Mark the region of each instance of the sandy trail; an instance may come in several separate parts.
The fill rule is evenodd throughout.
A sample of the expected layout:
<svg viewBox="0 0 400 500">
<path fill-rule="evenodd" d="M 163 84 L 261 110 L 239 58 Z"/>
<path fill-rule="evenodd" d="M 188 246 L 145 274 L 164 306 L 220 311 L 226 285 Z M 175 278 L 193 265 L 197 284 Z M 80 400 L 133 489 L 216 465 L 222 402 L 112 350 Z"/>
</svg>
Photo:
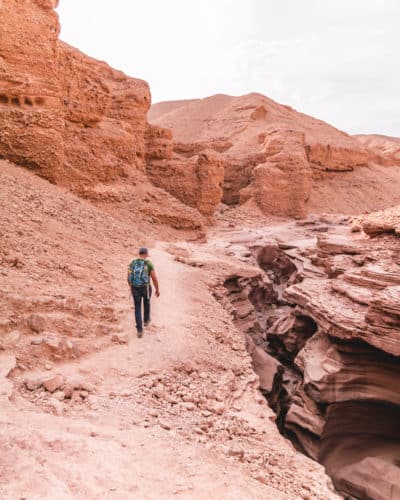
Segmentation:
<svg viewBox="0 0 400 500">
<path fill-rule="evenodd" d="M 204 448 L 195 447 L 189 442 L 176 439 L 176 430 L 165 430 L 159 427 L 144 428 L 136 417 L 135 408 L 112 406 L 95 412 L 84 406 L 67 416 L 61 417 L 37 412 L 18 396 L 15 402 L 18 408 L 11 406 L 1 414 L 1 453 L 0 498 L 6 500 L 21 498 L 37 499 L 104 498 L 122 499 L 133 498 L 151 499 L 156 498 L 284 498 L 279 492 L 241 474 L 240 465 Z M 121 315 L 122 330 L 131 334 L 128 345 L 116 345 L 75 362 L 58 365 L 55 371 L 66 376 L 76 373 L 103 381 L 97 389 L 98 398 L 106 399 L 110 392 L 122 392 L 131 379 L 150 370 L 165 370 L 175 363 L 193 358 L 197 349 L 198 337 L 190 328 L 193 318 L 201 314 L 203 304 L 195 282 L 187 280 L 188 269 L 173 260 L 172 256 L 158 248 L 151 253 L 161 284 L 162 297 L 152 299 L 152 323 L 141 340 L 135 336 L 132 301 L 126 283 L 125 262 L 115 257 L 115 304 Z M 24 430 L 28 418 L 29 428 Z"/>
<path fill-rule="evenodd" d="M 152 323 L 141 339 L 136 337 L 132 301 L 126 280 L 127 255 L 110 255 L 107 265 L 114 279 L 110 287 L 121 333 L 130 335 L 127 343 L 113 345 L 78 360 L 57 364 L 51 372 L 68 378 L 79 375 L 95 386 L 95 391 L 83 401 L 79 398 L 62 402 L 59 416 L 53 415 L 54 407 L 49 407 L 49 393 L 27 394 L 23 397 L 15 391 L 11 405 L 2 405 L 0 439 L 0 500 L 26 499 L 152 499 L 156 498 L 233 499 L 297 499 L 314 492 L 309 498 L 336 498 L 326 488 L 326 478 L 322 475 L 320 466 L 295 453 L 287 443 L 282 447 L 282 440 L 270 418 L 272 413 L 263 399 L 256 395 L 254 375 L 240 334 L 231 326 L 229 316 L 213 298 L 204 277 L 208 271 L 178 262 L 159 245 L 151 253 L 161 285 L 161 298 L 152 298 Z M 206 412 L 196 407 L 188 397 L 205 393 Z M 199 368 L 189 376 L 181 367 L 190 362 Z M 214 437 L 199 428 L 210 424 Z M 176 394 L 184 394 L 183 401 L 170 401 Z M 252 465 L 257 460 L 270 465 Z M 224 410 L 213 412 L 218 405 Z"/>
</svg>

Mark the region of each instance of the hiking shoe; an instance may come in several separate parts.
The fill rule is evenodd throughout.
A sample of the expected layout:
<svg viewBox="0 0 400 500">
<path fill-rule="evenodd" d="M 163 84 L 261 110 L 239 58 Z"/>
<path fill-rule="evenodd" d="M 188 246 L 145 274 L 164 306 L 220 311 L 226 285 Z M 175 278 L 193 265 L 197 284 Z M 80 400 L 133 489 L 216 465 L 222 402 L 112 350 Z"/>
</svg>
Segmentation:
<svg viewBox="0 0 400 500">
<path fill-rule="evenodd" d="M 151 320 L 147 320 L 149 321 L 145 321 L 144 324 L 145 327 L 149 326 L 149 325 L 151 322 Z"/>
<path fill-rule="evenodd" d="M 140 331 L 138 328 L 137 333 L 138 338 L 141 338 L 143 336 L 143 332 L 142 328 Z"/>
</svg>

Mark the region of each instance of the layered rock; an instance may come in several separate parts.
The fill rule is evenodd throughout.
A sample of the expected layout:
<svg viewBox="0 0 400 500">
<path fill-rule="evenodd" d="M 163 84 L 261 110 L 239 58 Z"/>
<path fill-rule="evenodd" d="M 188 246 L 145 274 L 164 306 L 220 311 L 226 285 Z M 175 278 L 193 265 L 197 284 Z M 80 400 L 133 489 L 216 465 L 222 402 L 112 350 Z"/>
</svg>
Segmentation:
<svg viewBox="0 0 400 500">
<path fill-rule="evenodd" d="M 398 432 L 393 425 L 400 407 L 398 388 L 400 381 L 400 312 L 400 271 L 398 259 L 399 241 L 393 238 L 383 242 L 365 239 L 353 240 L 349 236 L 334 237 L 320 238 L 317 250 L 317 259 L 329 271 L 340 253 L 339 247 L 348 257 L 340 262 L 346 269 L 339 276 L 322 279 L 307 279 L 286 289 L 284 295 L 289 302 L 295 303 L 302 313 L 310 316 L 318 326 L 319 332 L 308 340 L 295 359 L 295 364 L 303 378 L 302 388 L 297 391 L 287 415 L 288 430 L 293 433 L 304 450 L 324 463 L 339 489 L 360 498 L 396 498 L 400 442 Z M 317 404 L 311 410 L 315 417 L 310 420 L 310 399 Z M 381 473 L 380 487 L 376 487 L 376 471 Z M 379 260 L 379 265 L 369 263 Z"/>
<path fill-rule="evenodd" d="M 400 236 L 400 205 L 378 212 L 377 212 L 353 219 L 352 230 L 356 232 L 362 229 L 367 235 L 374 236 L 384 233 L 394 233 Z"/>
<path fill-rule="evenodd" d="M 197 209 L 202 214 L 206 216 L 211 216 L 220 202 L 222 197 L 222 191 L 221 187 L 224 177 L 224 170 L 223 161 L 218 154 L 210 150 L 206 150 L 187 158 L 183 158 L 176 155 L 168 160 L 152 161 L 147 164 L 147 175 L 154 185 L 164 189 L 178 199 L 187 205 Z"/>
</svg>

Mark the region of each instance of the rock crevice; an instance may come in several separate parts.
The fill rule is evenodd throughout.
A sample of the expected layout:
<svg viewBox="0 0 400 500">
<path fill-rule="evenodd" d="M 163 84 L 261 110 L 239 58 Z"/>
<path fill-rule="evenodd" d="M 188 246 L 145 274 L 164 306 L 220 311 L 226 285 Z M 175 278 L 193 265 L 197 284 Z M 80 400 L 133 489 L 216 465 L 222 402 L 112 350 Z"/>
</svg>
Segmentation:
<svg viewBox="0 0 400 500">
<path fill-rule="evenodd" d="M 400 241 L 394 235 L 379 238 L 353 237 L 349 230 L 332 226 L 325 235 L 309 241 L 308 245 L 294 244 L 249 244 L 252 254 L 251 260 L 261 268 L 261 274 L 254 280 L 239 276 L 225 281 L 226 295 L 237 327 L 245 334 L 254 369 L 260 377 L 260 389 L 277 415 L 277 424 L 282 433 L 291 440 L 297 448 L 324 465 L 340 493 L 361 499 L 394 500 L 399 496 L 400 438 L 398 428 L 400 369 L 398 344 L 400 336 L 398 302 L 400 295 L 398 283 Z M 269 294 L 265 297 L 265 281 L 269 286 Z M 380 474 L 379 485 L 376 481 L 377 470 Z"/>
</svg>

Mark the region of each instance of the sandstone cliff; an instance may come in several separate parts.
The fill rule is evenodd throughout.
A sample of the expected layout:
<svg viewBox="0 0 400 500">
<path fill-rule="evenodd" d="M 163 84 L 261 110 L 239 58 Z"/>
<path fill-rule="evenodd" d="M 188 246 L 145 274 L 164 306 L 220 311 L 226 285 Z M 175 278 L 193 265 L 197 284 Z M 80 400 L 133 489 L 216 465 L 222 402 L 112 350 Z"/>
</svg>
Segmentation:
<svg viewBox="0 0 400 500">
<path fill-rule="evenodd" d="M 239 97 L 217 95 L 203 99 L 165 102 L 152 105 L 149 115 L 150 123 L 172 128 L 176 145 L 181 151 L 198 151 L 211 148 L 221 154 L 225 163 L 225 177 L 223 185 L 223 202 L 233 205 L 253 199 L 265 213 L 280 215 L 301 215 L 306 212 L 337 212 L 358 213 L 364 210 L 385 208 L 399 202 L 400 172 L 398 168 L 385 168 L 381 165 L 392 165 L 380 151 L 371 149 L 351 136 L 321 121 L 298 112 L 287 106 L 281 105 L 260 94 L 251 94 Z M 387 190 L 380 200 L 377 195 L 375 183 Z M 295 134 L 300 138 L 292 152 L 293 138 Z M 274 147 L 268 146 L 272 140 Z"/>
<path fill-rule="evenodd" d="M 159 129 L 157 134 L 146 119 L 151 99 L 149 85 L 142 80 L 131 78 L 104 63 L 91 58 L 58 40 L 59 30 L 58 18 L 54 10 L 55 2 L 28 0 L 23 3 L 13 0 L 6 0 L 1 4 L 0 15 L 2 38 L 0 52 L 0 157 L 31 169 L 41 176 L 97 203 L 117 204 L 120 212 L 136 220 L 137 216 L 151 217 L 154 221 L 188 229 L 200 227 L 204 221 L 197 209 L 197 203 L 190 203 L 191 208 L 170 195 L 165 190 L 154 187 L 147 176 L 146 165 L 154 156 L 168 157 L 168 150 L 173 150 L 170 132 Z M 207 181 L 192 189 L 205 200 L 210 190 Z M 204 201 L 199 204 L 200 211 L 210 213 L 210 208 L 202 208 L 210 202 Z M 160 153 L 160 135 L 165 139 Z M 198 183 L 197 172 L 191 182 Z"/>
</svg>

